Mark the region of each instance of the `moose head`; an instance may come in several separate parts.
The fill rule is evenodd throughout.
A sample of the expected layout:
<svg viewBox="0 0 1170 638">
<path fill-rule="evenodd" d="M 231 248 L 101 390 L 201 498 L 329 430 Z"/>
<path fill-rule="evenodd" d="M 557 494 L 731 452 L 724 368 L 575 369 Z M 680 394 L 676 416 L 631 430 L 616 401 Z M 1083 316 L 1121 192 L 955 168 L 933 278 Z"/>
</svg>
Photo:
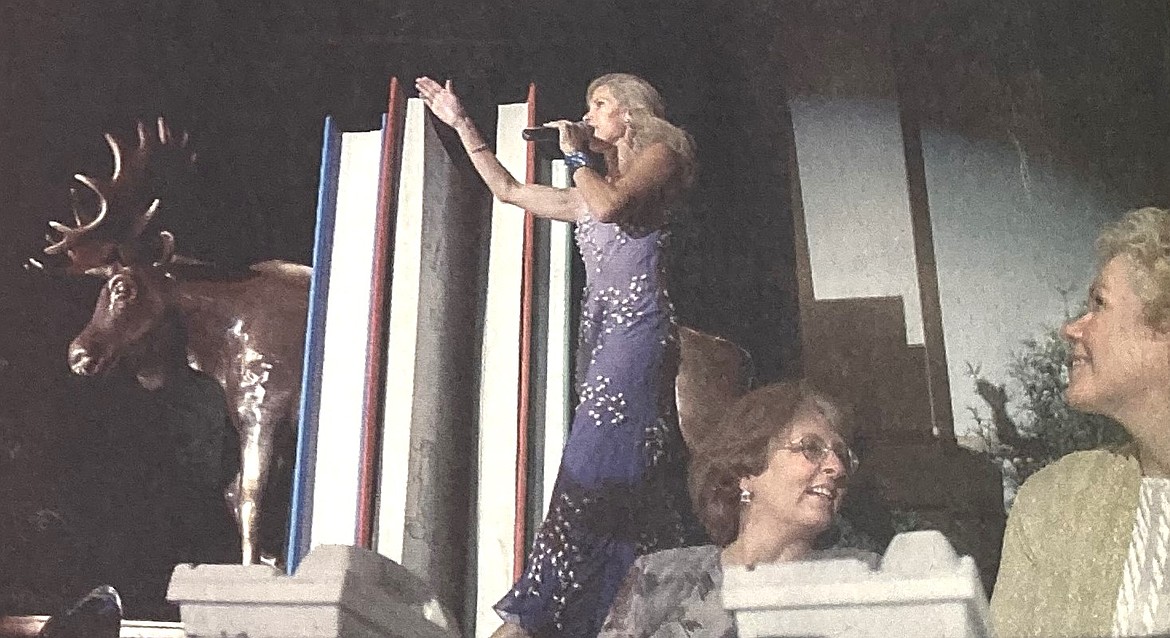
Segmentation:
<svg viewBox="0 0 1170 638">
<path fill-rule="evenodd" d="M 120 363 L 133 372 L 142 386 L 155 391 L 165 383 L 168 371 L 186 365 L 184 326 L 179 309 L 175 303 L 174 282 L 168 275 L 166 267 L 173 255 L 173 239 L 169 233 L 162 232 L 163 247 L 160 259 L 152 263 L 118 262 L 89 270 L 101 273 L 107 277 L 89 322 L 68 347 L 68 365 L 76 375 L 95 376 Z"/>
</svg>

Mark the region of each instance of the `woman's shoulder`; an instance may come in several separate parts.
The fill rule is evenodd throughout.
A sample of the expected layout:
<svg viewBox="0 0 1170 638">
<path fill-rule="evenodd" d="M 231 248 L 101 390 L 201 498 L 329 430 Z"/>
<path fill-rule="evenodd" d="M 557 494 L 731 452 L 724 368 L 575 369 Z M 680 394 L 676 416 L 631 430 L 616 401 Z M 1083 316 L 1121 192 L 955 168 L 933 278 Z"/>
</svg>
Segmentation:
<svg viewBox="0 0 1170 638">
<path fill-rule="evenodd" d="M 1121 478 L 1128 474 L 1132 474 L 1136 477 L 1140 471 L 1136 459 L 1127 448 L 1117 450 L 1101 449 L 1075 452 L 1067 455 L 1041 469 L 1027 479 L 1020 490 L 1018 498 L 1027 498 L 1043 495 L 1055 490 L 1063 491 L 1098 486 L 1105 477 Z"/>
<path fill-rule="evenodd" d="M 646 143 L 637 149 L 629 163 L 629 167 L 641 165 L 644 171 L 657 176 L 657 179 L 668 183 L 678 177 L 679 170 L 685 160 L 684 156 L 664 141 L 659 140 Z"/>
<path fill-rule="evenodd" d="M 628 580 L 636 595 L 649 610 L 657 610 L 648 614 L 647 618 L 659 618 L 653 623 L 666 622 L 671 610 L 681 607 L 689 608 L 708 599 L 711 592 L 717 590 L 722 580 L 720 561 L 720 548 L 712 545 L 665 550 L 642 556 L 635 563 L 631 571 L 636 575 Z"/>
<path fill-rule="evenodd" d="M 1140 467 L 1135 456 L 1127 449 L 1115 450 L 1100 449 L 1071 453 L 1050 464 L 1028 478 L 1020 488 L 1013 503 L 1010 517 L 1022 524 L 1026 521 L 1030 524 L 1047 525 L 1052 521 L 1078 517 L 1081 513 L 1094 515 L 1103 509 L 1115 507 L 1117 502 L 1126 500 L 1129 495 L 1135 495 L 1140 479 Z"/>
<path fill-rule="evenodd" d="M 642 571 L 659 573 L 667 571 L 700 569 L 713 565 L 718 565 L 721 548 L 715 545 L 702 545 L 669 549 L 656 552 L 639 557 L 635 563 Z"/>
<path fill-rule="evenodd" d="M 627 638 L 631 636 L 662 638 L 669 636 L 718 636 L 733 635 L 732 617 L 723 608 L 718 592 L 722 578 L 719 572 L 720 547 L 711 545 L 664 550 L 639 557 L 618 594 L 600 636 Z"/>
</svg>

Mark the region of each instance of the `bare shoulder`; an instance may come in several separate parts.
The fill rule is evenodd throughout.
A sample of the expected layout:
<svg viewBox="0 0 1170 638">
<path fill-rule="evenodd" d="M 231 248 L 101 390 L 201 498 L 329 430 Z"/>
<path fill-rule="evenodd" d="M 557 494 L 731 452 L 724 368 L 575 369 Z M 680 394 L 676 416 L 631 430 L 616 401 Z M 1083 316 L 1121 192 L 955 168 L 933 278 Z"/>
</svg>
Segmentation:
<svg viewBox="0 0 1170 638">
<path fill-rule="evenodd" d="M 642 149 L 637 158 L 638 162 L 651 163 L 660 166 L 668 166 L 672 167 L 678 165 L 681 160 L 680 154 L 671 148 L 664 142 L 659 141 L 653 143 Z"/>
<path fill-rule="evenodd" d="M 633 192 L 638 193 L 638 197 L 651 199 L 667 197 L 667 193 L 674 193 L 681 185 L 680 181 L 685 171 L 684 161 L 681 155 L 663 142 L 655 142 L 641 150 L 632 161 L 620 180 L 627 183 Z"/>
</svg>

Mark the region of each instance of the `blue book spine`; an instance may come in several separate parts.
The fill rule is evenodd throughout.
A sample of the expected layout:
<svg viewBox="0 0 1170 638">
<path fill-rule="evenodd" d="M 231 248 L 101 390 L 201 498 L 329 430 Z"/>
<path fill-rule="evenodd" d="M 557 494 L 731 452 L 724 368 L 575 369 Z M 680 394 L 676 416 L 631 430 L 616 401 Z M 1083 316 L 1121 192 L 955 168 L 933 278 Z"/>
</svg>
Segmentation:
<svg viewBox="0 0 1170 638">
<path fill-rule="evenodd" d="M 321 374 L 324 349 L 325 323 L 330 273 L 330 261 L 335 223 L 341 143 L 341 132 L 332 116 L 325 116 L 313 259 L 313 270 L 310 286 L 297 440 L 297 448 L 292 487 L 286 566 L 288 573 L 293 574 L 310 547 L 310 534 L 312 517 L 313 481 L 318 424 Z"/>
</svg>

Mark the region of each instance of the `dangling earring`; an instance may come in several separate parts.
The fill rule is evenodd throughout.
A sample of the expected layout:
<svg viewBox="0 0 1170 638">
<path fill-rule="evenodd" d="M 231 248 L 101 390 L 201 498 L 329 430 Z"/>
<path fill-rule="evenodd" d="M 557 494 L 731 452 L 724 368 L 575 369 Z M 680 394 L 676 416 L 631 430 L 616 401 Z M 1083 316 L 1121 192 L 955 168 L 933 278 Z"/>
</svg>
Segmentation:
<svg viewBox="0 0 1170 638">
<path fill-rule="evenodd" d="M 751 491 L 746 488 L 741 488 L 739 496 L 739 502 L 746 505 L 751 503 L 753 495 Z"/>
</svg>

